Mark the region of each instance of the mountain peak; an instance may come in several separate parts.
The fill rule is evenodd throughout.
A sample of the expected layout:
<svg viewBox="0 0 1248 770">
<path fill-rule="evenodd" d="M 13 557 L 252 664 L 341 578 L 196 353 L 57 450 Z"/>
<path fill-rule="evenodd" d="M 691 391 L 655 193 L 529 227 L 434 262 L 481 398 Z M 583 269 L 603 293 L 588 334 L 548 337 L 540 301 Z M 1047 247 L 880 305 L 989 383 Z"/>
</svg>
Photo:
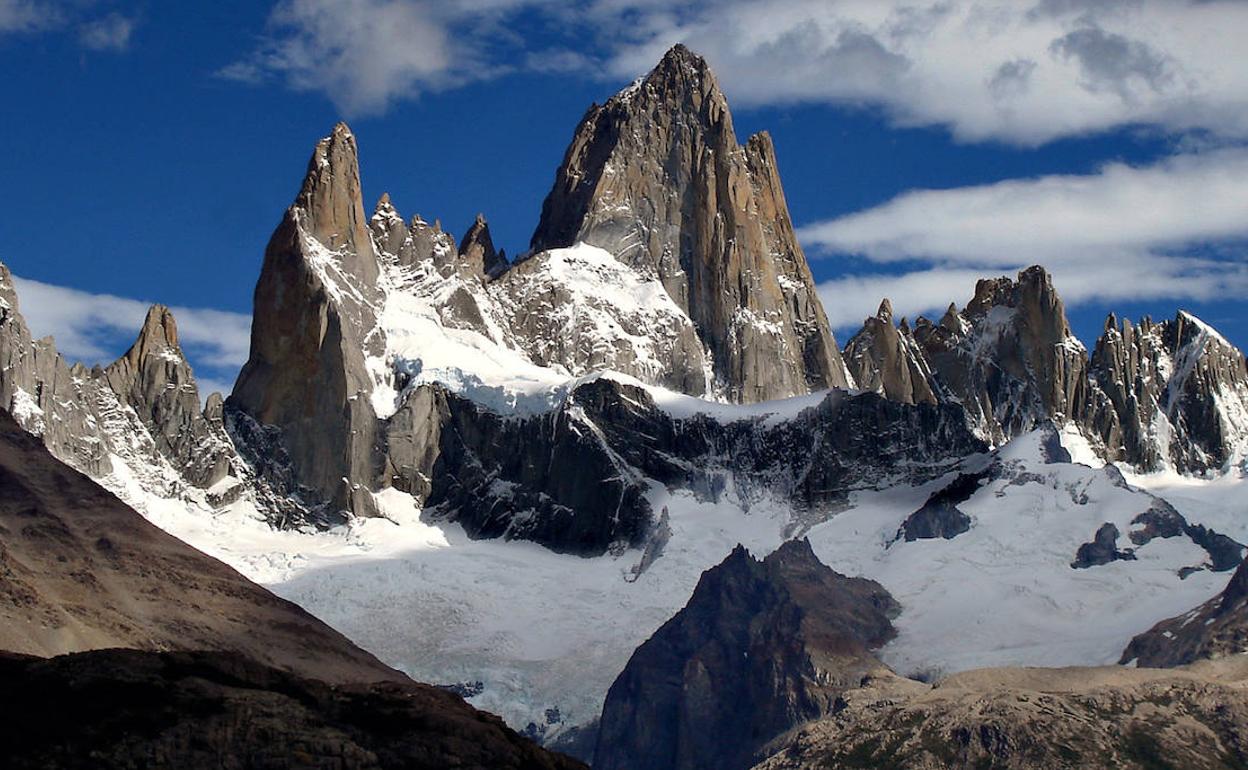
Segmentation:
<svg viewBox="0 0 1248 770">
<path fill-rule="evenodd" d="M 677 43 L 668 50 L 656 66 L 647 77 L 648 82 L 678 74 L 693 76 L 695 81 L 707 75 L 712 75 L 709 65 L 704 58 L 681 43 Z"/>
<path fill-rule="evenodd" d="M 177 325 L 172 311 L 166 306 L 162 304 L 153 304 L 149 309 L 135 346 L 142 346 L 151 348 L 157 346 L 175 349 L 179 348 Z"/>
<path fill-rule="evenodd" d="M 532 253 L 583 243 L 598 247 L 641 274 L 656 277 L 673 301 L 692 321 L 712 364 L 710 390 L 721 390 L 730 400 L 751 402 L 802 394 L 830 387 L 849 387 L 849 378 L 818 297 L 808 265 L 794 233 L 769 136 L 760 132 L 742 146 L 737 142 L 728 105 L 704 59 L 683 46 L 675 46 L 643 80 L 587 112 L 575 134 L 547 198 L 531 242 Z"/>
<path fill-rule="evenodd" d="M 341 122 L 336 124 L 330 134 L 319 140 L 310 159 L 301 189 L 293 205 L 303 213 L 302 224 L 307 232 L 331 250 L 347 249 L 362 256 L 373 256 L 363 208 L 356 139 L 348 126 Z"/>
<path fill-rule="evenodd" d="M 877 311 L 876 318 L 882 322 L 891 324 L 893 317 L 893 309 L 891 302 L 888 298 L 884 298 L 881 302 Z"/>
<path fill-rule="evenodd" d="M 506 258 L 494 246 L 487 221 L 482 213 L 478 213 L 473 223 L 460 242 L 458 250 L 459 255 L 467 261 L 474 272 L 484 277 L 493 277 L 502 272 L 507 266 Z"/>
</svg>

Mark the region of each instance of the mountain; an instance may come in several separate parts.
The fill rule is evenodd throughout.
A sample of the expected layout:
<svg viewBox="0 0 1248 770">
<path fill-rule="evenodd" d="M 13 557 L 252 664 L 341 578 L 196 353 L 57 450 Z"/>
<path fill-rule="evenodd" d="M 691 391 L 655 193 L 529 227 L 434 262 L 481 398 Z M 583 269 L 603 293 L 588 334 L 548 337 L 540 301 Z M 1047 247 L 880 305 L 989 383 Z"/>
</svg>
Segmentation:
<svg viewBox="0 0 1248 770">
<path fill-rule="evenodd" d="M 739 545 L 722 563 L 704 573 L 687 605 L 638 648 L 608 693 L 601 718 L 593 766 L 602 770 L 718 767 L 726 770 L 751 767 L 764 744 L 792 727 L 833 712 L 843 691 L 883 667 L 869 651 L 889 641 L 896 633 L 890 621 L 900 608 L 886 590 L 874 581 L 840 575 L 817 560 L 808 541 L 789 541 L 760 562 Z"/>
<path fill-rule="evenodd" d="M 411 681 L 292 603 L 277 597 L 227 567 L 157 528 L 90 479 L 53 458 L 39 438 L 23 430 L 7 412 L 0 410 L 0 646 L 0 671 L 6 686 L 0 741 L 0 759 L 6 767 L 66 767 L 201 766 L 230 756 L 250 766 L 279 767 L 335 766 L 572 768 L 580 765 L 544 751 L 448 692 Z"/>
<path fill-rule="evenodd" d="M 163 499 L 194 499 L 208 505 L 230 504 L 249 485 L 259 494 L 268 494 L 267 488 L 251 483 L 250 469 L 237 457 L 231 437 L 226 433 L 219 396 L 209 398 L 207 407 L 201 410 L 198 386 L 179 344 L 176 321 L 166 306 L 152 306 L 132 347 L 120 358 L 105 368 L 70 364 L 58 353 L 51 337 L 34 341 L 20 311 L 18 299 L 8 267 L 0 265 L 0 403 L 24 429 L 40 437 L 53 456 L 95 479 L 113 479 L 115 492 L 129 486 Z"/>
<path fill-rule="evenodd" d="M 919 346 L 907 322 L 903 318 L 900 325 L 894 325 L 892 305 L 888 299 L 883 299 L 875 317 L 867 318 L 861 330 L 846 343 L 844 359 L 858 388 L 880 393 L 890 400 L 906 403 L 939 403 L 933 388 L 939 386 L 923 351 Z"/>
<path fill-rule="evenodd" d="M 1248 433 L 1248 368 L 1243 354 L 1213 329 L 1189 313 L 1179 312 L 1173 320 L 1154 323 L 1147 317 L 1135 325 L 1124 319 L 1120 326 L 1112 314 L 1091 358 L 1093 381 L 1111 405 L 1092 421 L 1092 430 L 1106 448 L 1108 459 L 1126 462 L 1148 472 L 1169 466 L 1182 473 L 1218 472 L 1244 456 L 1244 443 Z"/>
<path fill-rule="evenodd" d="M 0 649 L 44 656 L 95 649 L 121 647 L 151 650 L 227 650 L 310 677 L 333 682 L 406 679 L 301 609 L 255 585 L 234 570 L 165 533 L 86 476 L 55 459 L 37 437 L 25 432 L 7 412 L 0 411 L 0 616 Z"/>
<path fill-rule="evenodd" d="M 1238 736 L 1248 724 L 1248 664 L 1237 658 L 1170 671 L 1099 668 L 1008 668 L 972 670 L 927 683 L 897 675 L 879 660 L 874 651 L 898 634 L 891 620 L 906 612 L 878 582 L 836 574 L 817 559 L 808 541 L 788 541 L 760 563 L 739 546 L 724 562 L 704 573 L 690 601 L 636 651 L 606 697 L 598 733 L 594 767 L 663 770 L 690 767 L 755 767 L 767 770 L 829 768 L 1089 768 L 1150 767 L 1237 768 L 1248 759 Z M 1242 580 L 1236 575 L 1225 603 L 1242 605 Z"/>
<path fill-rule="evenodd" d="M 51 340 L 31 339 L 6 270 L 0 274 L 0 402 L 57 457 L 94 479 L 145 518 L 316 614 L 388 663 L 459 691 L 541 741 L 582 738 L 631 654 L 687 603 L 701 575 L 740 543 L 760 557 L 799 537 L 832 569 L 878 582 L 901 604 L 894 637 L 872 654 L 902 674 L 930 679 L 983 666 L 1107 664 L 1139 633 L 1210 598 L 1242 560 L 1248 526 L 1241 514 L 1245 441 L 1243 356 L 1187 313 L 1167 323 L 1111 326 L 1091 357 L 1072 335 L 1053 279 L 1041 267 L 979 282 L 963 310 L 955 304 L 937 321 L 896 319 L 888 301 L 837 354 L 789 221 L 768 139 L 737 143 L 725 102 L 703 60 L 677 47 L 648 76 L 585 115 L 548 200 L 531 251 L 511 260 L 496 248 L 484 215 L 453 235 L 436 218 L 402 213 L 388 194 L 365 208 L 356 137 L 341 123 L 315 144 L 305 177 L 279 222 L 260 265 L 250 357 L 232 394 L 201 399 L 169 310 L 154 305 L 130 350 L 112 364 L 88 369 L 61 359 Z"/>
<path fill-rule="evenodd" d="M 901 402 L 959 403 L 965 411 L 969 424 L 985 439 L 996 445 L 1053 420 L 1064 422 L 1084 415 L 1087 401 L 1087 353 L 1070 330 L 1061 301 L 1046 270 L 1037 266 L 1019 273 L 1016 280 L 1005 277 L 978 281 L 972 299 L 960 313 L 953 304 L 938 323 L 919 317 L 911 329 L 904 319 L 899 328 L 893 325 L 891 306 L 886 300 L 876 317 L 868 319 L 847 346 L 846 355 L 857 383 Z"/>
<path fill-rule="evenodd" d="M 256 292 L 251 356 L 225 406 L 225 422 L 244 463 L 302 512 L 277 511 L 272 518 L 326 526 L 380 513 L 375 496 L 390 487 L 409 494 L 436 517 L 461 523 L 473 537 L 525 538 L 562 552 L 590 555 L 644 544 L 658 515 L 644 497 L 652 481 L 689 484 L 747 433 L 758 450 L 732 460 L 752 482 L 818 511 L 843 498 L 847 487 L 890 473 L 903 457 L 913 478 L 940 471 L 953 456 L 979 450 L 974 437 L 956 427 L 955 409 L 925 404 L 899 410 L 873 399 L 830 394 L 806 430 L 757 425 L 726 430 L 707 418 L 689 435 L 687 421 L 652 404 L 662 391 L 751 402 L 849 384 L 784 205 L 768 140 L 756 138 L 744 149 L 736 145 L 726 103 L 704 61 L 678 46 L 634 89 L 607 102 L 611 112 L 638 122 L 662 105 L 672 120 L 644 163 L 629 146 L 611 150 L 648 168 L 649 186 L 627 193 L 680 199 L 683 213 L 661 223 L 646 212 L 611 205 L 615 224 L 664 229 L 691 245 L 688 257 L 650 262 L 586 232 L 565 243 L 547 242 L 513 264 L 496 252 L 483 216 L 459 242 L 418 216 L 406 221 L 386 194 L 364 220 L 355 138 L 343 123 L 317 144 L 300 192 L 270 241 Z M 778 461 L 788 450 L 809 445 L 830 463 L 784 470 Z M 653 453 L 635 459 L 634 412 L 643 412 Z M 888 423 L 870 435 L 824 441 L 835 426 Z M 689 162 L 660 171 L 652 162 L 662 151 Z M 689 284 L 677 287 L 675 271 L 687 268 Z M 711 166 L 692 161 L 705 151 L 717 158 Z M 890 447 L 879 436 L 899 437 Z"/>
<path fill-rule="evenodd" d="M 530 243 L 534 252 L 584 243 L 604 249 L 645 276 L 654 277 L 695 326 L 713 376 L 706 395 L 720 392 L 731 401 L 757 402 L 851 384 L 819 300 L 804 255 L 796 240 L 777 169 L 773 143 L 768 133 L 755 134 L 743 147 L 738 144 L 727 102 L 705 60 L 677 44 L 647 76 L 602 104 L 592 106 L 578 127 L 542 209 L 542 216 Z"/>
<path fill-rule="evenodd" d="M 1248 453 L 1248 369 L 1244 355 L 1209 326 L 1187 312 L 1179 312 L 1174 320 L 1155 323 L 1146 318 L 1137 325 L 1110 316 L 1091 356 L 1071 332 L 1062 303 L 1047 272 L 1036 265 L 1011 278 L 981 279 L 964 311 L 952 304 L 938 323 L 922 318 L 894 325 L 888 300 L 846 345 L 845 359 L 858 386 L 903 403 L 958 403 L 964 408 L 970 425 L 987 441 L 998 445 L 1050 421 L 1076 428 L 1102 460 L 1126 463 L 1146 473 L 1167 468 L 1186 474 L 1221 473 Z"/>
<path fill-rule="evenodd" d="M 378 330 L 379 269 L 362 204 L 355 137 L 343 123 L 316 145 L 300 192 L 270 239 L 255 292 L 250 357 L 242 369 L 226 406 L 281 432 L 282 463 L 288 465 L 294 494 L 302 493 L 329 506 L 330 512 L 349 510 L 366 516 L 376 512 L 364 486 L 379 473 L 377 418 L 369 398 L 373 385 L 365 357 L 384 350 L 384 339 Z"/>
</svg>

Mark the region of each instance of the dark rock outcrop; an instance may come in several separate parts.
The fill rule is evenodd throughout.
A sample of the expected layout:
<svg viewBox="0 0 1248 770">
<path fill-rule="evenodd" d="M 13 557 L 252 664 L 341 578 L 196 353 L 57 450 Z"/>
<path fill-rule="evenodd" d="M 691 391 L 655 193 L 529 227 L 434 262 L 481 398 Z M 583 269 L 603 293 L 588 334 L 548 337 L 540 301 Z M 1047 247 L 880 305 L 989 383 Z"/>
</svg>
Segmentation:
<svg viewBox="0 0 1248 770">
<path fill-rule="evenodd" d="M 726 100 L 705 61 L 679 44 L 668 52 L 651 74 L 601 105 L 592 106 L 577 129 L 542 210 L 542 216 L 531 243 L 533 253 L 582 242 L 603 248 L 644 275 L 658 277 L 669 295 L 692 320 L 710 356 L 718 386 L 733 401 L 756 402 L 850 384 L 803 253 L 795 237 L 776 166 L 772 141 L 766 133 L 755 134 L 744 147 L 738 145 Z"/>
<path fill-rule="evenodd" d="M 102 650 L 41 660 L 0 653 L 0 677 L 5 683 L 5 700 L 0 710 L 0 755 L 6 768 L 67 768 L 206 767 L 375 769 L 380 768 L 501 768 L 544 770 L 584 768 L 580 763 L 544 750 L 510 730 L 497 717 L 477 711 L 453 693 L 408 681 L 328 685 L 222 652 L 144 652 L 129 650 Z"/>
<path fill-rule="evenodd" d="M 608 693 L 599 729 L 594 765 L 601 770 L 717 767 L 727 770 L 751 767 L 765 743 L 798 724 L 833 712 L 844 690 L 858 686 L 864 677 L 883 668 L 870 652 L 895 635 L 890 619 L 899 608 L 886 591 L 874 581 L 842 576 L 820 563 L 806 541 L 790 541 L 760 563 L 740 546 L 721 564 L 704 573 L 688 604 L 638 649 Z"/>
<path fill-rule="evenodd" d="M 1091 567 L 1104 565 L 1114 561 L 1125 560 L 1132 560 L 1136 558 L 1132 549 L 1118 550 L 1117 543 L 1120 533 L 1118 529 L 1114 524 L 1106 522 L 1097 531 L 1092 541 L 1085 543 L 1079 547 L 1071 567 L 1077 569 L 1085 569 Z"/>
<path fill-rule="evenodd" d="M 1248 562 L 1243 562 L 1233 574 L 1226 588 L 1218 595 L 1196 608 L 1177 617 L 1161 621 L 1147 631 L 1135 637 L 1122 654 L 1121 663 L 1135 662 L 1138 666 L 1165 668 L 1183 665 L 1202 659 L 1238 655 L 1248 650 Z"/>
<path fill-rule="evenodd" d="M 897 538 L 909 542 L 921 539 L 932 539 L 936 538 L 951 539 L 969 530 L 972 519 L 957 507 L 971 498 L 986 481 L 993 477 L 993 468 L 978 473 L 960 474 L 946 486 L 930 495 L 922 507 L 907 517 L 899 529 Z"/>
<path fill-rule="evenodd" d="M 1167 538 L 1186 536 L 1209 554 L 1211 571 L 1221 572 L 1235 569 L 1243 560 L 1244 546 L 1230 538 L 1200 525 L 1192 525 L 1168 502 L 1160 498 L 1154 498 L 1151 507 L 1131 520 L 1133 528 L 1129 534 L 1130 540 L 1137 546 L 1143 546 L 1155 538 Z"/>
<path fill-rule="evenodd" d="M 843 504 L 853 489 L 906 480 L 917 482 L 941 475 L 964 456 L 986 449 L 968 430 L 956 406 L 901 405 L 871 393 L 852 396 L 835 390 L 817 405 L 782 422 L 761 417 L 725 422 L 703 414 L 677 419 L 656 405 L 645 388 L 600 378 L 580 385 L 555 411 L 524 417 L 498 415 L 436 385 L 417 388 L 389 424 L 389 472 L 393 486 L 413 494 L 435 513 L 460 522 L 472 536 L 526 538 L 560 551 L 594 555 L 616 546 L 643 546 L 655 521 L 646 498 L 652 480 L 716 501 L 731 487 L 747 504 L 756 496 L 779 496 L 815 519 Z"/>
<path fill-rule="evenodd" d="M 255 293 L 250 357 L 240 373 L 226 408 L 243 412 L 260 424 L 278 428 L 296 483 L 329 518 L 345 510 L 367 516 L 376 512 L 369 490 L 375 486 L 381 464 L 378 442 L 378 422 L 370 400 L 374 385 L 364 359 L 384 351 L 384 338 L 377 317 L 379 267 L 362 205 L 356 142 L 347 126 L 341 123 L 315 148 L 300 192 L 270 240 Z"/>
</svg>

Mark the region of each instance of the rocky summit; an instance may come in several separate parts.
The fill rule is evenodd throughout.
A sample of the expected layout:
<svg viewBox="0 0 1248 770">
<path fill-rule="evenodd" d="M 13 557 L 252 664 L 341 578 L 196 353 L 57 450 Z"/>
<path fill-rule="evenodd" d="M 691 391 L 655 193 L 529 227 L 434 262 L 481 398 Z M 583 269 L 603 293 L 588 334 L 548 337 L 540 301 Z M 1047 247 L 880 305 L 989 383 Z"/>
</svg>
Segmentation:
<svg viewBox="0 0 1248 770">
<path fill-rule="evenodd" d="M 1104 460 L 1125 462 L 1146 472 L 1171 467 L 1183 473 L 1218 473 L 1241 455 L 1248 436 L 1248 372 L 1244 355 L 1209 326 L 1185 311 L 1159 324 L 1145 318 L 1137 325 L 1110 316 L 1091 356 L 1071 332 L 1061 300 L 1047 271 L 1037 265 L 1019 273 L 1017 277 L 981 280 L 963 311 L 952 304 L 937 323 L 923 317 L 895 324 L 888 300 L 846 345 L 845 359 L 858 386 L 903 403 L 959 403 L 977 434 L 997 445 L 1048 422 L 1073 425 Z"/>
<path fill-rule="evenodd" d="M 819 562 L 807 541 L 789 541 L 760 562 L 739 545 L 723 563 L 704 573 L 687 605 L 638 648 L 609 691 L 601 719 L 593 766 L 602 770 L 717 767 L 726 770 L 751 767 L 766 743 L 792 727 L 835 711 L 843 691 L 883 667 L 870 652 L 896 635 L 890 619 L 901 609 L 885 589 L 873 581 L 840 575 Z"/>
<path fill-rule="evenodd" d="M 706 352 L 702 358 L 713 374 L 708 390 L 742 402 L 763 401 L 851 383 L 822 308 L 804 255 L 796 239 L 778 173 L 773 142 L 767 133 L 758 133 L 739 146 L 726 100 L 704 59 L 677 44 L 650 74 L 601 105 L 592 106 L 579 125 L 547 198 L 530 246 L 537 251 L 583 243 L 602 248 L 644 275 L 656 277 L 677 306 L 691 318 Z"/>
</svg>

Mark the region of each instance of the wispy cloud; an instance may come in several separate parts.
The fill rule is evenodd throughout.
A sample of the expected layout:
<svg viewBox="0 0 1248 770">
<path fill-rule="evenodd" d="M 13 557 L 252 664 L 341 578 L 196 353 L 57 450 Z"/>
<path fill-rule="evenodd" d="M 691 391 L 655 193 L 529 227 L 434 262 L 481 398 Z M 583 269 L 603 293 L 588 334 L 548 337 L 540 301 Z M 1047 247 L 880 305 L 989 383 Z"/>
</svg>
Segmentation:
<svg viewBox="0 0 1248 770">
<path fill-rule="evenodd" d="M 14 281 L 22 313 L 35 337 L 54 336 L 59 351 L 68 359 L 91 364 L 106 364 L 120 356 L 134 340 L 141 328 L 151 303 L 113 295 L 92 293 L 14 276 Z M 213 389 L 230 390 L 227 382 L 246 360 L 249 351 L 250 315 L 212 309 L 173 306 L 172 310 L 178 325 L 180 342 L 197 373 L 204 395 Z"/>
<path fill-rule="evenodd" d="M 950 283 L 972 274 L 999 274 L 1037 262 L 1049 268 L 1068 302 L 1167 298 L 1203 300 L 1248 294 L 1248 149 L 1232 148 L 1176 156 L 1146 167 L 1109 163 L 1096 174 L 1051 176 L 961 188 L 911 191 L 879 207 L 802 228 L 799 236 L 815 255 L 836 255 L 851 266 L 850 276 L 823 284 L 820 291 L 836 326 L 858 321 L 885 293 L 901 291 L 894 303 L 899 313 L 936 310 L 967 291 L 950 294 Z M 902 276 L 879 275 L 884 269 Z"/>
<path fill-rule="evenodd" d="M 249 56 L 220 70 L 220 76 L 253 83 L 276 77 L 294 90 L 324 92 L 345 114 L 381 113 L 397 99 L 414 97 L 423 90 L 470 78 L 476 65 L 472 51 L 452 45 L 448 32 L 448 18 L 442 4 L 420 0 L 281 0 L 270 15 L 268 34 L 261 46 Z"/>
<path fill-rule="evenodd" d="M 11 33 L 30 32 L 55 26 L 62 22 L 62 12 L 57 4 L 43 0 L 0 0 L 0 33 Z"/>
<path fill-rule="evenodd" d="M 84 47 L 90 50 L 102 52 L 122 52 L 128 49 L 136 23 L 135 19 L 113 12 L 101 18 L 83 23 L 79 28 L 79 40 Z"/>
<path fill-rule="evenodd" d="M 99 52 L 123 52 L 128 50 L 132 35 L 137 25 L 137 17 L 115 11 L 103 13 L 96 3 L 77 0 L 0 0 L 0 34 L 28 34 L 44 32 L 75 32 L 80 45 L 87 50 Z"/>
</svg>

